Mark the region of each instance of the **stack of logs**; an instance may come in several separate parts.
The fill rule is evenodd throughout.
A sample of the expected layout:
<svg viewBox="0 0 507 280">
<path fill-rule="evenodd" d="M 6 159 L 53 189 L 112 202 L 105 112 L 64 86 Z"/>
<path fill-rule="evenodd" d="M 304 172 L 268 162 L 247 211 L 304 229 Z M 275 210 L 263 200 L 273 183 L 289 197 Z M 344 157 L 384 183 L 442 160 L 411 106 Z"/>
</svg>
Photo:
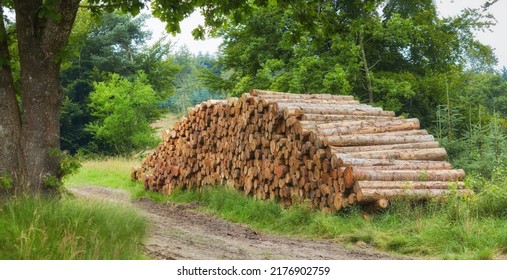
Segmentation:
<svg viewBox="0 0 507 280">
<path fill-rule="evenodd" d="M 446 152 L 427 131 L 419 129 L 419 121 L 395 116 L 392 112 L 360 103 L 351 96 L 342 96 L 323 94 L 300 95 L 257 90 L 253 90 L 239 98 L 231 98 L 227 100 L 209 100 L 196 106 L 171 129 L 163 132 L 163 141 L 152 154 L 148 156 L 141 167 L 133 170 L 131 179 L 142 179 L 146 189 L 170 194 L 176 186 L 191 187 L 220 184 L 232 186 L 246 194 L 261 199 L 275 199 L 287 206 L 304 198 L 324 211 L 333 212 L 353 204 L 373 204 L 377 207 L 387 207 L 389 198 L 399 197 L 417 199 L 443 195 L 451 191 L 463 192 L 464 170 L 453 170 L 446 160 Z"/>
</svg>

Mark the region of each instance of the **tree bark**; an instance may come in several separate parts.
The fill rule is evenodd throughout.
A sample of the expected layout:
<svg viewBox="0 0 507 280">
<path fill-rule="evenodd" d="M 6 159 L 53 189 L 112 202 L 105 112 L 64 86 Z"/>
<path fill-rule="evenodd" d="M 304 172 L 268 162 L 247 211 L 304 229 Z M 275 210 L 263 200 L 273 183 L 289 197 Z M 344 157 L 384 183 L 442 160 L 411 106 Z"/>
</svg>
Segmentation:
<svg viewBox="0 0 507 280">
<path fill-rule="evenodd" d="M 21 148 L 21 127 L 20 112 L 16 98 L 14 83 L 11 69 L 9 64 L 10 60 L 6 30 L 3 20 L 3 16 L 2 1 L 0 0 L 0 160 L 0 195 L 8 193 L 20 188 L 23 184 L 25 178 L 24 159 Z"/>
<path fill-rule="evenodd" d="M 339 147 L 331 146 L 326 147 L 326 153 L 330 158 L 333 154 L 340 153 L 358 152 L 375 151 L 380 151 L 397 149 L 401 150 L 408 149 L 418 149 L 435 148 L 439 148 L 439 142 L 435 141 L 430 141 L 426 142 L 406 143 L 399 144 L 385 145 L 360 146 Z"/>
<path fill-rule="evenodd" d="M 354 120 L 373 120 L 377 119 L 388 120 L 401 119 L 400 117 L 388 116 L 372 116 L 364 115 L 334 114 L 315 114 L 307 113 L 301 116 L 301 120 L 304 121 L 302 124 L 306 123 L 315 122 L 326 123 L 339 121 Z"/>
<path fill-rule="evenodd" d="M 18 43 L 20 65 L 21 114 L 15 95 L 12 78 L 12 74 L 8 66 L 2 66 L 0 77 L 0 96 L 2 100 L 0 107 L 0 128 L 2 164 L 0 170 L 6 171 L 15 181 L 15 186 L 16 191 L 35 193 L 41 193 L 49 191 L 55 191 L 61 176 L 60 166 L 59 149 L 60 134 L 59 127 L 62 92 L 60 85 L 60 61 L 58 55 L 62 48 L 67 43 L 80 0 L 58 1 L 52 6 L 44 6 L 43 1 L 18 0 L 14 2 L 16 14 L 16 28 Z M 8 56 L 7 42 L 4 40 L 0 42 L 0 55 Z M 56 13 L 54 18 L 41 14 L 43 9 L 50 9 Z M 6 30 L 2 22 L 1 30 Z"/>
<path fill-rule="evenodd" d="M 355 167 L 363 167 L 371 169 L 399 170 L 438 170 L 442 169 L 447 170 L 451 169 L 450 163 L 443 161 L 412 160 L 379 159 L 357 158 L 352 158 L 349 156 L 344 157 L 340 157 L 340 154 L 334 154 L 331 159 L 331 165 L 333 168 L 346 166 L 351 165 Z"/>
<path fill-rule="evenodd" d="M 326 100 L 324 101 L 333 100 L 337 100 L 350 101 L 354 100 L 354 97 L 350 95 L 343 95 L 321 94 L 307 94 L 303 95 L 299 94 L 293 94 L 281 92 L 270 91 L 264 90 L 253 89 L 249 92 L 251 96 L 258 96 L 263 98 L 272 100 L 281 99 L 290 99 L 294 100 L 296 99 L 307 100 L 311 99 L 316 100 Z"/>
<path fill-rule="evenodd" d="M 383 145 L 387 145 L 407 143 L 424 142 L 434 141 L 434 137 L 431 135 L 394 135 L 386 133 L 381 134 L 359 135 L 331 136 L 333 137 L 323 137 L 323 141 L 325 145 L 332 146 L 337 146 L 341 147 L 346 146 L 360 146 Z"/>
<path fill-rule="evenodd" d="M 369 67 L 366 55 L 364 44 L 364 36 L 362 31 L 358 36 L 360 49 L 361 51 L 361 59 L 363 63 L 363 69 L 365 73 L 366 85 L 367 93 L 368 91 L 369 103 L 371 105 L 373 105 L 374 101 L 372 85 L 372 80 L 370 72 L 370 67 Z"/>
<path fill-rule="evenodd" d="M 465 173 L 462 169 L 446 170 L 385 170 L 358 168 L 354 168 L 352 174 L 353 180 L 358 181 L 432 181 L 459 181 L 463 180 Z M 345 181 L 347 181 L 347 177 L 345 177 Z"/>
<path fill-rule="evenodd" d="M 356 194 L 362 190 L 364 195 L 365 190 L 371 189 L 378 190 L 405 190 L 409 191 L 416 190 L 448 190 L 455 186 L 459 189 L 464 189 L 464 182 L 440 181 L 356 181 L 353 186 L 353 190 Z"/>
<path fill-rule="evenodd" d="M 335 154 L 336 157 L 341 158 L 353 158 L 376 159 L 406 160 L 417 160 L 442 161 L 446 159 L 446 150 L 443 148 L 433 148 L 429 149 L 410 149 L 398 150 L 398 149 L 378 151 L 352 152 L 344 153 L 345 154 L 339 153 Z"/>
<path fill-rule="evenodd" d="M 359 203 L 374 202 L 380 199 L 402 198 L 406 198 L 414 200 L 424 200 L 433 197 L 448 195 L 454 193 L 452 191 L 445 189 L 401 189 L 363 189 L 359 190 L 356 194 L 357 200 Z M 468 194 L 471 191 L 464 189 L 459 189 L 455 191 L 455 192 L 460 195 Z"/>
</svg>

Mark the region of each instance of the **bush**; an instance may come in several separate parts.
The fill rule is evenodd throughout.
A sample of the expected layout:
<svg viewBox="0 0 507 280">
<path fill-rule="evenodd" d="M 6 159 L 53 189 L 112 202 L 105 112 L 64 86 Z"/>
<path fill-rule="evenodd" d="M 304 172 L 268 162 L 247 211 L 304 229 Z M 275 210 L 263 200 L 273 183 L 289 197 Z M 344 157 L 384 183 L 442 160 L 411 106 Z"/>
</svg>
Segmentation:
<svg viewBox="0 0 507 280">
<path fill-rule="evenodd" d="M 477 198 L 476 205 L 478 213 L 483 216 L 489 216 L 501 218 L 507 218 L 507 167 L 502 163 L 494 168 L 490 180 L 477 175 L 470 175 L 467 179 L 467 184 L 474 187 L 477 193 Z"/>
<path fill-rule="evenodd" d="M 102 150 L 106 151 L 108 150 L 117 155 L 131 155 L 133 152 L 153 147 L 158 143 L 158 139 L 153 136 L 153 130 L 149 124 L 160 116 L 160 111 L 156 108 L 160 100 L 156 93 L 149 84 L 145 74 L 140 71 L 136 78 L 132 81 L 121 77 L 117 74 L 111 74 L 108 81 L 94 84 L 95 90 L 90 95 L 90 106 L 93 110 L 92 114 L 98 120 L 88 125 L 86 129 L 92 133 L 97 144 L 104 147 Z"/>
</svg>

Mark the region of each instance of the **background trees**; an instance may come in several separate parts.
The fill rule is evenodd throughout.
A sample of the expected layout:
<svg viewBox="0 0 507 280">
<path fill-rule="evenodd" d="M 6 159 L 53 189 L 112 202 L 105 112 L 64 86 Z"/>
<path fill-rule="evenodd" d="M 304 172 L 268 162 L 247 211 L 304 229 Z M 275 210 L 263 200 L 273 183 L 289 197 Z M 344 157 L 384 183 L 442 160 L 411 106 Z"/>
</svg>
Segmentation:
<svg viewBox="0 0 507 280">
<path fill-rule="evenodd" d="M 440 140 L 447 147 L 451 160 L 459 166 L 488 176 L 503 157 L 499 143 L 505 133 L 504 108 L 505 79 L 493 70 L 495 59 L 490 48 L 477 42 L 472 33 L 474 29 L 487 28 L 492 22 L 488 16 L 476 10 L 464 10 L 460 16 L 440 19 L 433 1 L 368 1 L 353 3 L 336 3 L 332 1 L 310 1 L 303 6 L 296 3 L 271 3 L 254 6 L 240 18 L 229 17 L 225 26 L 216 30 L 225 39 L 218 58 L 204 55 L 194 56 L 184 49 L 171 52 L 170 44 L 157 43 L 150 51 L 141 49 L 137 51 L 130 69 L 146 71 L 153 68 L 149 62 L 157 61 L 171 64 L 157 80 L 155 75 L 147 75 L 153 88 L 158 92 L 155 82 L 166 81 L 166 91 L 175 93 L 159 105 L 179 114 L 185 112 L 186 108 L 207 99 L 242 94 L 253 87 L 292 92 L 325 92 L 337 94 L 353 94 L 364 102 L 370 102 L 404 115 L 418 117 Z M 88 151 L 103 152 L 107 146 L 92 138 L 89 130 L 82 130 L 89 135 Z M 111 68 L 112 62 L 107 64 L 111 71 L 130 77 L 127 71 Z M 119 24 L 109 24 L 111 20 L 100 23 L 103 30 Z M 105 80 L 90 68 L 92 74 L 100 81 Z M 91 51 L 97 50 L 98 42 L 92 42 Z M 490 141 L 485 138 L 491 132 L 487 129 L 493 129 L 491 139 L 498 139 Z M 124 47 L 119 56 L 128 53 L 129 47 Z M 164 60 L 156 59 L 164 54 L 168 57 Z M 87 122 L 94 121 L 89 112 Z M 143 18 L 138 18 L 136 23 L 142 23 Z M 116 14 L 116 18 L 129 16 Z M 96 65 L 101 65 L 98 55 Z M 128 21 L 120 25 L 130 26 Z M 103 37 L 114 38 L 114 34 Z M 80 112 L 72 109 L 72 113 Z"/>
<path fill-rule="evenodd" d="M 60 72 L 70 34 L 79 8 L 87 8 L 95 14 L 105 11 L 111 12 L 117 10 L 137 14 L 148 3 L 142 0 L 130 1 L 111 1 L 89 0 L 83 3 L 79 0 L 62 1 L 24 0 L 0 1 L 0 82 L 0 98 L 3 102 L 0 109 L 0 138 L 5 140 L 0 143 L 0 158 L 4 159 L 0 164 L 0 174 L 10 182 L 9 192 L 45 193 L 57 191 L 62 174 L 61 165 L 60 148 L 60 121 L 63 93 L 60 84 Z M 192 1 L 184 2 L 168 0 L 150 1 L 154 14 L 168 23 L 168 30 L 178 31 L 180 21 L 197 7 L 205 8 L 208 26 L 221 26 L 221 18 L 229 14 L 241 14 L 246 6 L 246 1 Z M 6 19 L 3 8 L 12 9 L 15 14 L 15 35 L 18 53 L 10 52 L 9 46 L 12 42 L 11 36 L 7 36 Z M 14 79 L 16 75 L 10 61 L 19 61 L 19 86 L 16 90 Z M 16 99 L 16 95 L 20 96 L 21 102 Z"/>
<path fill-rule="evenodd" d="M 106 154 L 117 153 L 126 154 L 125 150 L 110 149 L 111 147 L 104 139 L 85 127 L 90 123 L 99 121 L 98 117 L 92 113 L 92 109 L 98 109 L 91 104 L 90 94 L 100 82 L 110 81 L 111 73 L 115 73 L 117 79 L 123 78 L 135 82 L 138 78 L 139 71 L 143 71 L 143 83 L 150 86 L 155 93 L 158 100 L 166 98 L 174 92 L 173 78 L 180 69 L 174 62 L 171 55 L 172 49 L 171 44 L 162 38 L 151 46 L 147 46 L 147 40 L 151 38 L 151 33 L 143 29 L 147 14 L 134 17 L 130 14 L 112 13 L 104 13 L 99 17 L 95 17 L 88 11 L 82 10 L 79 14 L 71 39 L 68 49 L 73 50 L 69 55 L 61 73 L 61 80 L 65 96 L 62 109 L 61 132 L 61 144 L 63 149 L 74 153 L 79 150 Z M 138 112 L 140 116 L 137 121 L 147 122 L 154 119 L 143 117 L 145 112 Z M 145 144 L 154 143 L 147 140 Z M 156 105 L 149 108 L 156 109 Z"/>
<path fill-rule="evenodd" d="M 472 59 L 483 62 L 484 68 L 494 62 L 492 50 L 473 39 L 472 30 L 486 27 L 490 22 L 478 15 L 477 11 L 467 10 L 460 17 L 444 19 L 438 18 L 434 1 L 390 1 L 386 4 L 382 1 L 369 0 L 352 2 L 320 1 L 310 1 L 303 6 L 292 4 L 287 7 L 273 6 L 256 8 L 242 24 L 233 25 L 221 31 L 225 39 L 222 48 L 221 62 L 228 74 L 230 88 L 223 88 L 233 94 L 239 94 L 249 87 L 260 87 L 295 92 L 329 92 L 337 94 L 351 93 L 366 102 L 373 103 L 398 112 L 410 113 L 427 123 L 431 122 L 429 111 L 444 100 L 445 92 L 444 87 L 437 90 L 427 88 L 434 78 L 453 71 L 462 71 Z"/>
</svg>

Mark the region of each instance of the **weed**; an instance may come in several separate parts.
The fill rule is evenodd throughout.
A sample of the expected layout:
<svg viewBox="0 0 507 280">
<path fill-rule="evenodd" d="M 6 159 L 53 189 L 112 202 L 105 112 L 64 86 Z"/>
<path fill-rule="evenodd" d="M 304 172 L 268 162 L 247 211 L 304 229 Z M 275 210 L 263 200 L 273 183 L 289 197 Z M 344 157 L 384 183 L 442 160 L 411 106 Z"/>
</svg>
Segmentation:
<svg viewBox="0 0 507 280">
<path fill-rule="evenodd" d="M 6 189 L 12 189 L 13 180 L 5 171 L 0 178 L 0 190 L 1 188 Z"/>
</svg>

